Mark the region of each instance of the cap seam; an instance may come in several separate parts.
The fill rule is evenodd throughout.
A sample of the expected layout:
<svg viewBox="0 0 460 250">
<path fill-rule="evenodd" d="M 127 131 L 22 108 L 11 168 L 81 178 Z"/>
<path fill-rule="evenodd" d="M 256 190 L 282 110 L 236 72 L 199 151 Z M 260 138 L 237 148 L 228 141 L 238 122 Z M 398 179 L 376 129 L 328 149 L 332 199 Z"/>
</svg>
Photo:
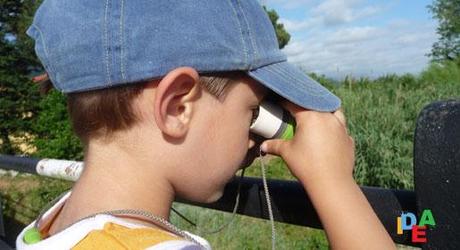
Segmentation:
<svg viewBox="0 0 460 250">
<path fill-rule="evenodd" d="M 243 46 L 244 60 L 244 67 L 248 67 L 248 50 L 245 42 L 244 41 L 243 32 L 239 18 L 236 10 L 231 0 L 226 1 L 228 2 L 232 9 L 233 10 L 234 18 L 235 19 L 240 32 L 240 38 Z"/>
<path fill-rule="evenodd" d="M 47 72 L 52 81 L 55 75 L 56 69 L 55 69 L 53 64 L 51 63 L 50 56 L 46 43 L 44 34 L 38 26 L 34 24 L 31 25 L 38 31 L 38 32 L 41 39 L 40 40 L 42 44 L 43 50 L 44 51 L 47 63 L 51 71 L 52 72 Z M 46 65 L 46 63 L 42 63 L 45 65 Z"/>
<path fill-rule="evenodd" d="M 106 0 L 105 5 L 104 20 L 103 25 L 104 33 L 103 37 L 104 35 L 103 41 L 106 43 L 102 46 L 105 47 L 105 53 L 106 71 L 107 83 L 104 85 L 108 86 L 106 85 L 110 86 L 111 84 L 111 76 L 109 62 L 109 44 L 108 25 L 108 10 L 109 0 Z"/>
<path fill-rule="evenodd" d="M 276 57 L 274 58 L 279 58 L 275 61 L 274 61 L 264 64 L 261 65 L 256 68 L 249 69 L 248 71 L 254 71 L 267 66 L 280 63 L 288 61 L 287 60 L 287 58 L 281 53 Z"/>
<path fill-rule="evenodd" d="M 302 82 L 302 79 L 298 78 L 297 76 L 293 76 L 288 74 L 286 74 L 286 71 L 280 67 L 274 67 L 272 68 L 266 68 L 266 70 L 279 75 L 281 76 L 285 76 L 293 80 L 298 82 Z M 311 88 L 307 86 L 307 87 L 311 89 Z"/>
<path fill-rule="evenodd" d="M 269 69 L 267 68 L 266 70 L 279 75 L 280 76 L 288 78 L 298 82 L 303 82 L 302 79 L 286 74 L 285 75 L 285 71 L 284 71 L 279 68 L 275 68 Z M 328 91 L 320 91 L 322 92 L 310 93 L 309 93 L 310 95 L 317 96 L 323 96 L 329 93 L 326 92 Z M 315 88 L 305 85 L 306 88 L 311 91 L 312 90 Z M 290 85 L 293 87 L 299 90 L 301 90 L 294 85 Z M 322 95 L 319 93 L 323 93 Z"/>
<path fill-rule="evenodd" d="M 240 3 L 240 0 L 237 0 L 238 4 L 238 6 L 242 14 L 245 21 L 246 26 L 248 31 L 249 36 L 249 40 L 250 40 L 252 45 L 254 57 L 254 62 L 257 62 L 258 57 L 256 44 L 255 44 L 250 27 L 248 21 L 248 20 L 242 7 Z M 252 68 L 251 65 L 253 63 L 249 63 L 249 68 Z"/>
<path fill-rule="evenodd" d="M 274 67 L 269 69 L 267 67 L 267 70 L 272 72 L 277 73 L 280 75 L 285 76 L 295 81 L 299 82 L 303 82 L 303 79 L 299 78 L 300 77 L 290 75 L 289 73 L 282 68 L 280 67 Z M 313 89 L 312 88 L 308 86 L 309 89 Z"/>
<path fill-rule="evenodd" d="M 277 72 L 281 72 L 284 75 L 293 79 L 295 79 L 302 83 L 303 79 L 299 78 L 294 75 L 294 76 L 285 70 L 284 68 L 280 67 L 275 69 L 279 71 Z M 311 81 L 323 88 L 324 88 L 323 86 L 313 79 L 308 79 Z M 302 73 L 306 75 L 304 76 L 307 78 L 309 78 L 307 74 L 303 72 Z M 323 92 L 327 93 L 326 89 L 325 89 L 321 91 L 321 93 Z M 312 89 L 316 89 L 314 88 L 309 88 Z M 293 67 L 295 67 L 294 65 Z"/>
<path fill-rule="evenodd" d="M 124 52 L 125 50 L 123 41 L 124 35 L 124 25 L 123 27 L 124 19 L 124 0 L 121 0 L 120 15 L 120 65 L 121 75 L 123 80 L 126 80 L 125 69 L 124 61 L 125 63 L 124 55 L 125 57 Z"/>
</svg>

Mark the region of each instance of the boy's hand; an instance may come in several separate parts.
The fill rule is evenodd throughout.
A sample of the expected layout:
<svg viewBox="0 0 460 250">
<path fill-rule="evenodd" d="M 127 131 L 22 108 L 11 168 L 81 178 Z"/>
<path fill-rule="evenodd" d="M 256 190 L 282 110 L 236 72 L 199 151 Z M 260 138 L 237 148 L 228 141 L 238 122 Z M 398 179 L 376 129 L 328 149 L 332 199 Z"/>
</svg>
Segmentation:
<svg viewBox="0 0 460 250">
<path fill-rule="evenodd" d="M 264 152 L 281 156 L 287 164 L 293 175 L 297 177 L 306 187 L 317 182 L 331 181 L 344 180 L 352 180 L 352 174 L 354 163 L 354 143 L 352 138 L 347 134 L 346 123 L 343 113 L 339 110 L 333 113 L 323 113 L 304 109 L 288 101 L 281 103 L 295 118 L 296 122 L 296 128 L 294 137 L 290 140 L 275 139 L 273 140 L 266 140 L 261 147 Z"/>
<path fill-rule="evenodd" d="M 286 102 L 282 105 L 293 114 L 297 124 L 295 134 L 292 140 L 267 140 L 260 146 L 265 153 L 271 153 L 281 156 L 287 164 L 292 173 L 300 180 L 307 192 L 318 214 L 326 232 L 331 248 L 350 249 L 368 249 L 370 245 L 375 249 L 395 249 L 394 244 L 357 184 L 353 180 L 352 173 L 354 165 L 354 141 L 347 133 L 346 124 L 343 113 L 339 110 L 333 113 L 322 113 L 303 109 L 291 103 Z"/>
</svg>

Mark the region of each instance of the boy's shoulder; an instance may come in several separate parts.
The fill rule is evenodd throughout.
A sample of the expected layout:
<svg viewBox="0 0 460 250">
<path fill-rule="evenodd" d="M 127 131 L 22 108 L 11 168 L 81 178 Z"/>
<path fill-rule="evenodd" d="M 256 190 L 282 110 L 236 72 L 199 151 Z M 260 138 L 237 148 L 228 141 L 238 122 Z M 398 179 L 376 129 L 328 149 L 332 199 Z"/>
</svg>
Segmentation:
<svg viewBox="0 0 460 250">
<path fill-rule="evenodd" d="M 170 249 L 202 249 L 203 245 L 206 249 L 210 249 L 209 243 L 204 239 L 196 235 L 186 232 L 191 237 L 202 245 L 202 246 L 163 230 L 155 228 L 147 227 L 143 225 L 130 222 L 116 216 L 104 214 L 100 214 L 95 216 L 84 219 L 74 224 L 62 231 L 50 237 L 46 238 L 34 243 L 26 243 L 24 239 L 27 232 L 35 226 L 35 222 L 32 223 L 23 230 L 17 238 L 16 243 L 17 249 L 33 250 L 40 249 L 124 249 L 149 249 L 153 250 Z M 49 209 L 40 220 L 43 225 L 47 225 L 52 221 L 63 205 L 69 194 L 63 196 L 60 200 Z M 42 230 L 42 234 L 46 234 L 46 229 L 44 233 Z"/>
</svg>

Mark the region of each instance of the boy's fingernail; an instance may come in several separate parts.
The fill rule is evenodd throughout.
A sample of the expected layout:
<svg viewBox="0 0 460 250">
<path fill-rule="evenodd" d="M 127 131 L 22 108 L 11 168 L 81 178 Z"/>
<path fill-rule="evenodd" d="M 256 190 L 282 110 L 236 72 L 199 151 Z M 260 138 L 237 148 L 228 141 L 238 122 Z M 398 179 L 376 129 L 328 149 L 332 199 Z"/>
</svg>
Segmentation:
<svg viewBox="0 0 460 250">
<path fill-rule="evenodd" d="M 260 146 L 261 155 L 264 156 L 266 155 L 267 147 L 267 146 L 265 143 Z"/>
</svg>

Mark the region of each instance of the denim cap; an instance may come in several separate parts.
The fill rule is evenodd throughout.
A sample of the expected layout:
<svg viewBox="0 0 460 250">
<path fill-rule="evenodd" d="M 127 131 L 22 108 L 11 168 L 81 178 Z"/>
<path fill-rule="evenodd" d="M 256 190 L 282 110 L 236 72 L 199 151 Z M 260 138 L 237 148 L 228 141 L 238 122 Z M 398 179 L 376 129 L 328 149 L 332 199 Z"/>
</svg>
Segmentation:
<svg viewBox="0 0 460 250">
<path fill-rule="evenodd" d="M 320 111 L 334 111 L 340 107 L 340 100 L 325 88 L 294 66 L 287 62 L 287 58 L 279 49 L 274 29 L 266 13 L 257 0 L 64 0 L 44 0 L 36 13 L 32 24 L 26 33 L 35 40 L 35 50 L 55 88 L 64 93 L 72 93 L 104 88 L 156 78 L 160 78 L 173 69 L 183 66 L 193 67 L 200 73 L 232 71 L 244 71 L 251 77 L 281 96 L 302 107 Z"/>
</svg>

